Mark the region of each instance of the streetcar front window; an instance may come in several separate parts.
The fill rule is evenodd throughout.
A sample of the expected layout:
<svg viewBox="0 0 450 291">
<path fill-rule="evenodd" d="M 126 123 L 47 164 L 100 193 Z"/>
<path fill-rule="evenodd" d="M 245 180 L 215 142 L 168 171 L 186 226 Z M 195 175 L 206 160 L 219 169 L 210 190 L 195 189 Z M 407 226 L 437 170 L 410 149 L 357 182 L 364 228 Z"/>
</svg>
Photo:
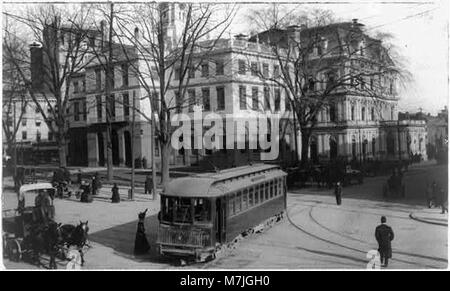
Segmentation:
<svg viewBox="0 0 450 291">
<path fill-rule="evenodd" d="M 167 197 L 161 196 L 161 219 L 163 222 L 176 223 L 184 223 L 203 222 L 207 222 L 211 220 L 211 204 L 210 200 L 202 198 L 191 198 L 171 197 Z"/>
<path fill-rule="evenodd" d="M 195 222 L 205 222 L 210 221 L 211 217 L 211 213 L 210 209 L 211 209 L 209 200 L 202 198 L 195 198 L 194 201 L 194 218 Z"/>
</svg>

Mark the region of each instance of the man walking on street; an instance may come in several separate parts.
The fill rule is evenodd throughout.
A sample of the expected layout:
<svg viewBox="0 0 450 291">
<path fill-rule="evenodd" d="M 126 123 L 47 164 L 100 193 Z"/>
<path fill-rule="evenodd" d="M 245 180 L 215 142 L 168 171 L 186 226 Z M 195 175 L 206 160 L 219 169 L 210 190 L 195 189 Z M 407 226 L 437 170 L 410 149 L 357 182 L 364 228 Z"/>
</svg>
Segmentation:
<svg viewBox="0 0 450 291">
<path fill-rule="evenodd" d="M 388 265 L 388 260 L 392 257 L 392 253 L 391 242 L 394 238 L 394 234 L 392 228 L 386 224 L 386 217 L 382 215 L 381 220 L 381 224 L 376 227 L 375 233 L 375 237 L 377 241 L 379 246 L 378 250 L 380 254 L 382 267 L 387 267 Z"/>
<path fill-rule="evenodd" d="M 342 186 L 340 182 L 338 181 L 335 185 L 334 194 L 335 192 L 336 201 L 337 205 L 341 205 L 342 193 Z"/>
</svg>

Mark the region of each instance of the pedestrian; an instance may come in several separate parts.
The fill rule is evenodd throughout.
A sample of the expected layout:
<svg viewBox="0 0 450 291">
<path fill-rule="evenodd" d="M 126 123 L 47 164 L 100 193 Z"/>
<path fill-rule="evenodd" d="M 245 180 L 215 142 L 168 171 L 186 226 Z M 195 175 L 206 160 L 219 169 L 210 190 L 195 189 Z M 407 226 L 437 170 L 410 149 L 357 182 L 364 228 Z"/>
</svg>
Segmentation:
<svg viewBox="0 0 450 291">
<path fill-rule="evenodd" d="M 94 175 L 92 178 L 91 183 L 92 191 L 92 195 L 96 195 L 97 193 L 97 175 Z"/>
<path fill-rule="evenodd" d="M 427 180 L 426 189 L 427 207 L 430 208 L 432 208 L 435 202 L 433 200 L 433 195 L 432 191 L 433 191 L 431 183 L 428 181 Z"/>
<path fill-rule="evenodd" d="M 145 190 L 144 188 L 145 193 L 143 194 L 150 194 L 152 193 L 153 185 L 153 181 L 150 176 L 151 175 L 147 175 L 145 181 Z"/>
<path fill-rule="evenodd" d="M 80 169 L 79 168 L 77 175 L 77 184 L 80 185 L 81 185 L 82 179 L 82 174 Z"/>
<path fill-rule="evenodd" d="M 341 205 L 342 195 L 342 186 L 340 182 L 338 182 L 340 181 L 336 182 L 334 192 L 336 199 L 336 201 L 337 205 Z"/>
<path fill-rule="evenodd" d="M 375 237 L 377 241 L 379 246 L 378 250 L 380 254 L 382 267 L 387 267 L 388 265 L 389 258 L 393 257 L 392 256 L 392 253 L 391 242 L 394 238 L 394 233 L 391 227 L 386 224 L 387 220 L 385 216 L 381 216 L 381 224 L 376 227 L 375 233 Z"/>
<path fill-rule="evenodd" d="M 111 190 L 112 191 L 112 195 L 111 199 L 112 203 L 119 203 L 120 201 L 119 188 L 118 190 L 117 183 L 114 183 L 114 184 Z"/>
<path fill-rule="evenodd" d="M 137 255 L 147 254 L 150 249 L 150 246 L 147 239 L 145 232 L 145 226 L 144 224 L 146 213 L 148 209 L 145 210 L 145 211 L 138 214 L 138 220 L 139 218 L 137 230 L 135 238 L 134 254 Z"/>
<path fill-rule="evenodd" d="M 90 183 L 87 183 L 81 186 L 82 191 L 83 191 L 80 198 L 80 202 L 89 203 L 93 202 L 93 197 L 91 192 L 91 188 L 89 184 Z"/>
<path fill-rule="evenodd" d="M 448 199 L 446 191 L 443 190 L 445 189 L 440 188 L 439 193 L 439 204 L 442 210 L 441 213 L 442 214 L 448 213 Z"/>
</svg>

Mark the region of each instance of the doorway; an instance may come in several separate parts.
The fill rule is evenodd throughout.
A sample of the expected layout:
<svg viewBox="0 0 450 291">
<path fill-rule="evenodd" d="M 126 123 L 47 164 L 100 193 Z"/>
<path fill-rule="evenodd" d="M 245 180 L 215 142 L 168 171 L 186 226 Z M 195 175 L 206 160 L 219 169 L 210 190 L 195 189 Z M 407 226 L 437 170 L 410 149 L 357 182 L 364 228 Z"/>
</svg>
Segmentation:
<svg viewBox="0 0 450 291">
<path fill-rule="evenodd" d="M 125 164 L 127 167 L 131 167 L 132 165 L 132 156 L 131 139 L 131 135 L 129 131 L 125 131 L 124 133 L 125 151 Z"/>
<path fill-rule="evenodd" d="M 102 132 L 98 132 L 97 134 L 98 144 L 98 162 L 100 167 L 101 167 L 105 166 L 105 162 L 104 145 L 104 141 Z"/>
</svg>

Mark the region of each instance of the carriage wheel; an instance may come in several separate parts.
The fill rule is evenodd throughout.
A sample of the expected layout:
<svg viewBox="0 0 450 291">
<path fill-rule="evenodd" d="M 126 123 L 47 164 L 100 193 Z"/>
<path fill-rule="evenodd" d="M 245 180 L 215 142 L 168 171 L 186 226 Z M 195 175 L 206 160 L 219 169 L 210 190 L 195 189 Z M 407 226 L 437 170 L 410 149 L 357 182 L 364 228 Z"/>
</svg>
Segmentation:
<svg viewBox="0 0 450 291">
<path fill-rule="evenodd" d="M 6 244 L 6 250 L 8 257 L 11 261 L 18 262 L 22 257 L 22 250 L 20 244 L 20 242 L 16 239 L 10 239 L 12 240 L 8 240 Z"/>
</svg>

